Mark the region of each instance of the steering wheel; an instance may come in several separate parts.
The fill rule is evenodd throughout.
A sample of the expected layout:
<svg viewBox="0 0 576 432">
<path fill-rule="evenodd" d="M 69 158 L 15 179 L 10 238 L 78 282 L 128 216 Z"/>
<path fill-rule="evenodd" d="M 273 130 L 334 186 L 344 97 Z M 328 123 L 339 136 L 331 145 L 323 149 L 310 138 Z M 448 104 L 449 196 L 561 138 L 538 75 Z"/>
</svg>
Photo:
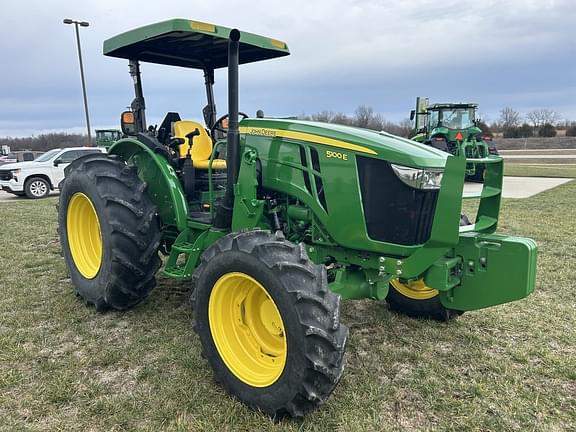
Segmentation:
<svg viewBox="0 0 576 432">
<path fill-rule="evenodd" d="M 215 133 L 217 131 L 221 133 L 223 135 L 227 133 L 228 129 L 228 126 L 224 127 L 222 122 L 230 116 L 226 114 L 217 119 L 214 124 L 210 130 L 210 133 L 213 138 L 216 138 Z M 239 116 L 241 116 L 241 120 L 248 118 L 248 115 L 242 112 L 238 112 Z"/>
</svg>

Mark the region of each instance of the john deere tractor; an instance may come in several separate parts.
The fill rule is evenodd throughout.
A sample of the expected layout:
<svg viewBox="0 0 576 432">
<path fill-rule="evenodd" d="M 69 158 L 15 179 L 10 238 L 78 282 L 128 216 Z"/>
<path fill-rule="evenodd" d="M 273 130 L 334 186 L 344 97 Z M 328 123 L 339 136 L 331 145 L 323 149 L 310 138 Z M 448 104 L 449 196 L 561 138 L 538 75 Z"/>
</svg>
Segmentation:
<svg viewBox="0 0 576 432">
<path fill-rule="evenodd" d="M 60 196 L 59 221 L 63 253 L 77 295 L 98 311 L 128 309 L 143 301 L 155 287 L 155 277 L 163 263 L 163 275 L 191 281 L 195 326 L 204 354 L 219 382 L 242 402 L 275 417 L 300 416 L 325 402 L 341 377 L 348 329 L 340 322 L 340 300 L 368 298 L 388 302 L 394 309 L 416 316 L 446 319 L 462 313 L 524 298 L 535 289 L 536 244 L 529 239 L 496 234 L 502 186 L 502 158 L 493 155 L 471 161 L 486 164 L 486 178 L 482 194 L 462 196 L 467 160 L 422 144 L 383 133 L 329 124 L 262 117 L 252 118 L 238 111 L 238 65 L 289 55 L 285 42 L 220 26 L 177 18 L 132 30 L 105 41 L 103 54 L 128 60 L 136 94 L 130 109 L 120 115 L 124 137 L 111 145 L 108 154 L 92 154 L 75 161 L 67 169 Z M 140 62 L 157 63 L 203 71 L 207 102 L 202 111 L 205 124 L 181 118 L 179 113 L 169 112 L 158 128 L 146 125 Z M 228 68 L 228 112 L 218 117 L 213 92 L 215 69 Z M 462 198 L 480 198 L 480 207 L 474 222 L 460 227 Z"/>
<path fill-rule="evenodd" d="M 120 130 L 114 129 L 96 129 L 96 144 L 98 147 L 102 147 L 107 149 L 118 140 L 122 137 Z"/>
<path fill-rule="evenodd" d="M 466 158 L 479 159 L 498 154 L 496 147 L 493 143 L 491 135 L 486 134 L 479 128 L 476 116 L 477 104 L 469 103 L 441 103 L 429 105 L 429 99 L 418 97 L 416 101 L 416 110 L 411 111 L 411 120 L 415 120 L 415 135 L 411 139 L 431 146 L 454 155 Z M 466 164 L 466 180 L 483 182 L 486 165 L 483 163 L 471 163 Z"/>
</svg>

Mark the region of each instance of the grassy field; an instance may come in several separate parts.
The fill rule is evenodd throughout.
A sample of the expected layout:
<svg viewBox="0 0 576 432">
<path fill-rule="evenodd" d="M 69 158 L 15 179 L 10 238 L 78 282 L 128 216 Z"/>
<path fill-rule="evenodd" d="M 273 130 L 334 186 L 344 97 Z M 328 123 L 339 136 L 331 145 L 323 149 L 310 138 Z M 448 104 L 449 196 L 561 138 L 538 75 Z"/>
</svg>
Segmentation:
<svg viewBox="0 0 576 432">
<path fill-rule="evenodd" d="M 124 313 L 98 314 L 82 305 L 74 296 L 59 249 L 56 231 L 56 198 L 0 204 L 0 430 L 157 431 L 263 431 L 429 431 L 559 431 L 576 430 L 576 243 L 572 237 L 576 231 L 576 181 L 525 200 L 504 200 L 501 231 L 536 238 L 540 249 L 537 291 L 526 300 L 467 314 L 448 324 L 409 319 L 390 312 L 384 304 L 373 301 L 344 302 L 342 321 L 350 327 L 347 366 L 341 383 L 325 406 L 302 421 L 287 421 L 277 424 L 238 403 L 213 382 L 208 364 L 200 356 L 199 342 L 191 328 L 188 284 L 162 279 L 150 298 L 134 310 Z"/>
<path fill-rule="evenodd" d="M 546 160 L 541 160 L 540 163 L 526 164 L 528 163 L 509 163 L 507 160 L 504 166 L 504 174 L 508 176 L 535 177 L 555 177 L 576 178 L 576 164 L 562 164 L 558 165 L 556 164 L 542 163 Z"/>
</svg>

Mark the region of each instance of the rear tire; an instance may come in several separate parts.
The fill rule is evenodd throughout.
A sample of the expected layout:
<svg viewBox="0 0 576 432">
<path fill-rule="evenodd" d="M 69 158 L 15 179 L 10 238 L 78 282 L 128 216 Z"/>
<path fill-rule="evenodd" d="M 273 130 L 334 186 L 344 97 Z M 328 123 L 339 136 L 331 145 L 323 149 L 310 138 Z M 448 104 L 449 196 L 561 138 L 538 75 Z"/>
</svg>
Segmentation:
<svg viewBox="0 0 576 432">
<path fill-rule="evenodd" d="M 41 177 L 33 177 L 26 180 L 24 191 L 25 195 L 29 198 L 34 199 L 40 199 L 45 197 L 49 194 L 50 190 L 50 186 L 49 182 L 45 179 Z"/>
<path fill-rule="evenodd" d="M 249 406 L 260 410 L 277 419 L 286 416 L 300 417 L 322 404 L 333 391 L 343 372 L 345 347 L 348 331 L 339 321 L 340 297 L 327 289 L 327 279 L 324 267 L 313 264 L 308 258 L 303 246 L 290 243 L 279 233 L 275 234 L 261 230 L 229 234 L 219 240 L 203 253 L 200 265 L 193 275 L 194 294 L 195 328 L 203 348 L 203 355 L 210 363 L 216 378 L 228 392 Z"/>
<path fill-rule="evenodd" d="M 161 263 L 158 252 L 161 236 L 156 209 L 145 193 L 146 184 L 139 179 L 134 170 L 116 157 L 97 153 L 76 160 L 67 169 L 65 179 L 62 184 L 58 209 L 61 247 L 76 293 L 88 305 L 94 305 L 99 312 L 109 308 L 125 310 L 141 302 L 150 292 L 155 285 L 155 275 Z"/>
</svg>

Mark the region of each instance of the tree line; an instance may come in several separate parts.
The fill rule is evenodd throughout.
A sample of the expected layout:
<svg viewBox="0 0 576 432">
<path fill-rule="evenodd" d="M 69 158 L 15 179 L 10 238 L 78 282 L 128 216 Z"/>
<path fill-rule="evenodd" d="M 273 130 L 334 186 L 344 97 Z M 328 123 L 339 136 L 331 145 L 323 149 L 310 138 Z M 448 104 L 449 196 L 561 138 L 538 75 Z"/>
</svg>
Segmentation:
<svg viewBox="0 0 576 432">
<path fill-rule="evenodd" d="M 567 120 L 563 121 L 560 120 L 560 115 L 555 111 L 547 109 L 539 109 L 528 112 L 524 117 L 514 109 L 510 107 L 505 107 L 500 112 L 499 119 L 494 123 L 492 127 L 502 133 L 504 138 L 526 138 L 535 136 L 544 137 L 552 137 L 556 136 L 558 127 L 566 130 L 566 136 L 576 136 L 576 122 Z"/>
<path fill-rule="evenodd" d="M 88 141 L 86 135 L 77 134 L 55 133 L 51 133 L 31 137 L 13 138 L 8 137 L 4 138 L 0 138 L 0 146 L 8 145 L 12 151 L 23 150 L 43 151 L 44 152 L 56 148 L 75 147 L 86 146 Z"/>
<path fill-rule="evenodd" d="M 399 122 L 394 122 L 386 120 L 383 115 L 374 111 L 372 107 L 361 105 L 350 115 L 339 112 L 327 111 L 323 111 L 309 115 L 305 114 L 301 114 L 298 118 L 303 120 L 307 120 L 330 123 L 333 123 L 379 131 L 384 131 L 402 137 L 409 137 L 413 134 L 414 126 L 412 121 L 407 118 Z"/>
</svg>

